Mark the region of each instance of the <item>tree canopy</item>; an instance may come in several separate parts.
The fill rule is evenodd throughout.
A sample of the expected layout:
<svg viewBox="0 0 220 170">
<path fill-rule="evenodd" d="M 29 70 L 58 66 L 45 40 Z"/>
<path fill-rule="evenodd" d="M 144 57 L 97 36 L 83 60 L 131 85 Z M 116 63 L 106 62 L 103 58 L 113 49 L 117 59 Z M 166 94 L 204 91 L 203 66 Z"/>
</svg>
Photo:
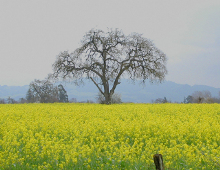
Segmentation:
<svg viewBox="0 0 220 170">
<path fill-rule="evenodd" d="M 62 85 L 61 84 L 57 86 L 56 86 L 46 79 L 47 80 L 35 80 L 30 83 L 29 88 L 26 94 L 26 98 L 28 103 L 38 102 L 43 103 L 63 102 L 68 102 L 68 96 L 66 91 Z"/>
<path fill-rule="evenodd" d="M 148 79 L 152 81 L 162 81 L 167 73 L 166 64 L 167 59 L 166 55 L 153 44 L 151 40 L 144 38 L 141 34 L 133 33 L 127 36 L 123 34 L 123 32 L 117 29 L 111 29 L 106 32 L 92 29 L 84 36 L 81 42 L 81 47 L 77 48 L 74 52 L 70 53 L 66 51 L 61 52 L 57 57 L 55 62 L 53 65 L 53 78 L 61 78 L 64 80 L 73 79 L 77 85 L 85 76 L 93 82 L 105 99 L 105 104 L 110 104 L 112 95 L 113 95 L 118 84 L 120 84 L 120 78 L 126 75 L 133 80 L 140 79 L 144 80 Z"/>
</svg>

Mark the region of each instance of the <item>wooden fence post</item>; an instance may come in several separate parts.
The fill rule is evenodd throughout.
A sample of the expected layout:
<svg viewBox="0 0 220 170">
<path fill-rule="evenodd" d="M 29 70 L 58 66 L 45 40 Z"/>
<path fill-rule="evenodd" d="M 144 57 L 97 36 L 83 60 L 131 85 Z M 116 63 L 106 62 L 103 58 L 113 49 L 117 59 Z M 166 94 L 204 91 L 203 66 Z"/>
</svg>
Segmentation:
<svg viewBox="0 0 220 170">
<path fill-rule="evenodd" d="M 153 156 L 155 165 L 156 166 L 156 170 L 164 170 L 164 168 L 163 159 L 161 154 L 156 154 Z"/>
</svg>

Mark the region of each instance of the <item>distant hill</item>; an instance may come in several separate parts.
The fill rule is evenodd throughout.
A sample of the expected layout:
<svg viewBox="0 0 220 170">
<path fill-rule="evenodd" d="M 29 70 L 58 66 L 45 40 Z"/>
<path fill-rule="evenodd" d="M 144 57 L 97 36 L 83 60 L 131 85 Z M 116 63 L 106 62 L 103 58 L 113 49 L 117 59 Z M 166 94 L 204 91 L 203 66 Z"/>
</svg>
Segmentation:
<svg viewBox="0 0 220 170">
<path fill-rule="evenodd" d="M 6 86 L 8 85 L 1 86 L 0 84 L 0 98 L 3 99 L 7 99 L 8 97 L 15 98 L 13 99 L 17 100 L 23 97 L 24 99 L 26 95 L 27 90 L 28 92 L 29 85 L 21 86 Z"/>
<path fill-rule="evenodd" d="M 117 87 L 115 92 L 121 94 L 122 100 L 124 102 L 148 103 L 150 103 L 158 98 L 163 98 L 165 97 L 173 102 L 183 102 L 184 98 L 196 91 L 202 91 L 206 90 L 210 91 L 213 97 L 218 97 L 219 92 L 220 88 L 216 88 L 208 86 L 200 85 L 194 85 L 194 86 L 179 84 L 170 81 L 166 81 L 160 84 L 153 84 L 149 82 L 146 82 L 145 85 L 141 85 L 139 81 L 134 84 L 130 81 L 123 79 Z M 79 101 L 84 101 L 91 100 L 96 101 L 96 98 L 98 91 L 96 87 L 91 81 L 85 80 L 85 84 L 81 86 L 76 86 L 70 83 L 64 83 L 64 88 L 65 88 L 70 99 L 75 97 Z M 26 85 L 24 86 L 0 86 L 0 98 L 8 98 L 9 96 L 17 100 L 22 97 L 25 98 L 27 90 L 30 86 Z"/>
</svg>

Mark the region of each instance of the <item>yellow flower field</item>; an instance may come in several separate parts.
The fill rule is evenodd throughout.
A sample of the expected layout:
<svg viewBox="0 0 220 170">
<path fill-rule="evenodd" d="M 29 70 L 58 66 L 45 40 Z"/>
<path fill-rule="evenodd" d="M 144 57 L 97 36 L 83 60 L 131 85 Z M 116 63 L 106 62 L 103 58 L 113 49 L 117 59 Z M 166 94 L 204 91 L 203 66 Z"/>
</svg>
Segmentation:
<svg viewBox="0 0 220 170">
<path fill-rule="evenodd" d="M 220 104 L 125 104 L 111 105 L 89 104 L 57 104 L 16 104 L 12 105 L 8 104 L 0 105 L 0 169 L 106 169 L 155 169 L 153 158 L 154 154 L 159 153 L 163 155 L 165 169 L 173 170 L 206 169 L 220 169 Z"/>
</svg>

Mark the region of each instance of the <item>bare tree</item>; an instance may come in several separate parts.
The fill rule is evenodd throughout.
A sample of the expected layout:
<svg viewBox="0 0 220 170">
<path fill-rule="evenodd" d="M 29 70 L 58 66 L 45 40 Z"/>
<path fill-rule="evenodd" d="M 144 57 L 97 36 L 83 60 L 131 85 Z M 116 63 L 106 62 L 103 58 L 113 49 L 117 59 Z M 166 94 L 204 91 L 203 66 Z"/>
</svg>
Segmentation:
<svg viewBox="0 0 220 170">
<path fill-rule="evenodd" d="M 71 98 L 69 102 L 72 103 L 77 103 L 77 99 L 75 98 Z"/>
<path fill-rule="evenodd" d="M 212 96 L 211 97 L 211 92 L 209 91 L 195 91 L 192 95 L 192 103 L 213 103 Z"/>
<path fill-rule="evenodd" d="M 0 104 L 5 104 L 6 103 L 5 99 L 1 99 L 0 97 Z"/>
<path fill-rule="evenodd" d="M 54 72 L 52 76 L 54 78 L 61 78 L 64 80 L 72 78 L 77 85 L 85 76 L 93 82 L 105 99 L 105 104 L 111 104 L 111 98 L 118 84 L 120 84 L 120 78 L 125 75 L 130 77 L 134 81 L 137 79 L 156 81 L 160 82 L 164 79 L 167 72 L 165 64 L 167 59 L 165 54 L 160 50 L 149 40 L 141 35 L 142 34 L 133 33 L 126 37 L 122 32 L 117 29 L 113 30 L 112 29 L 107 32 L 100 30 L 95 30 L 91 29 L 84 37 L 81 43 L 81 47 L 76 49 L 73 53 L 69 53 L 66 51 L 62 52 L 58 55 L 53 67 Z"/>
<path fill-rule="evenodd" d="M 46 79 L 47 80 L 35 80 L 29 84 L 29 90 L 27 92 L 26 98 L 28 102 L 33 102 L 48 103 L 59 102 L 59 98 L 58 94 L 59 92 L 58 87 L 53 85 L 50 81 Z"/>
<path fill-rule="evenodd" d="M 17 101 L 9 96 L 7 99 L 7 103 L 9 104 L 13 104 L 17 103 Z"/>
<path fill-rule="evenodd" d="M 26 103 L 28 101 L 26 99 L 22 97 L 22 98 L 19 99 L 18 103 Z"/>
<path fill-rule="evenodd" d="M 168 103 L 168 102 L 167 98 L 165 97 L 163 98 L 158 98 L 152 103 Z M 171 102 L 172 101 L 169 102 L 170 104 Z"/>
</svg>

